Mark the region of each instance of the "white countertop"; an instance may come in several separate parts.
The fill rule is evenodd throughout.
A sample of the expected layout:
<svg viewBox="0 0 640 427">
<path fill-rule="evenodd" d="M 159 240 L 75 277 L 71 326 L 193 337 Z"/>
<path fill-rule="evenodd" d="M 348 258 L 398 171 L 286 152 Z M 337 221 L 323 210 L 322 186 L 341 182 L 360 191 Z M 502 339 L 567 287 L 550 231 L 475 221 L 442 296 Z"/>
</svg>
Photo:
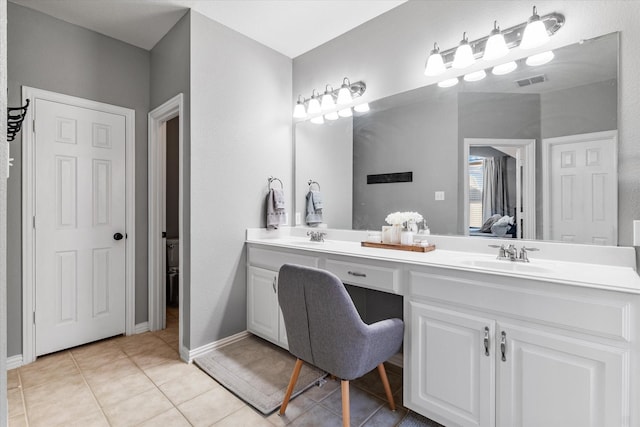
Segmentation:
<svg viewBox="0 0 640 427">
<path fill-rule="evenodd" d="M 306 234 L 309 229 L 297 227 L 277 230 L 247 229 L 247 243 L 307 251 L 442 268 L 512 277 L 519 277 L 535 280 L 640 294 L 640 277 L 635 270 L 635 249 L 626 247 L 604 247 L 545 242 L 502 241 L 488 240 L 474 237 L 434 236 L 429 237 L 430 242 L 436 244 L 437 250 L 427 253 L 365 247 L 360 242 L 366 238 L 366 232 L 346 230 L 313 230 L 326 232 L 325 242 L 310 242 Z M 530 263 L 496 260 L 497 250 L 488 246 L 488 244 L 514 243 L 518 247 L 525 245 L 538 247 L 541 251 L 529 253 Z M 544 258 L 550 254 L 554 255 L 554 259 Z M 578 262 L 581 258 L 581 253 L 586 262 Z M 557 254 L 566 254 L 563 258 Z"/>
</svg>

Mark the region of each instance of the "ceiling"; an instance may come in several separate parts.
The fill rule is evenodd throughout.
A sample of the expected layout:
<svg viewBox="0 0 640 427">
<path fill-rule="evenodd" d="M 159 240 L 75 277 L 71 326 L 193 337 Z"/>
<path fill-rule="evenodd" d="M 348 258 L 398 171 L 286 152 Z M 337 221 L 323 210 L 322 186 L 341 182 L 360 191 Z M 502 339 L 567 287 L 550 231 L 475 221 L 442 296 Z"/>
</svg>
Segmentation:
<svg viewBox="0 0 640 427">
<path fill-rule="evenodd" d="M 75 24 L 139 47 L 149 50 L 166 34 L 185 13 L 190 8 L 251 38 L 291 58 L 298 56 L 405 2 L 407 0 L 54 0 L 9 0 L 14 3 L 39 11 L 70 23 Z"/>
</svg>

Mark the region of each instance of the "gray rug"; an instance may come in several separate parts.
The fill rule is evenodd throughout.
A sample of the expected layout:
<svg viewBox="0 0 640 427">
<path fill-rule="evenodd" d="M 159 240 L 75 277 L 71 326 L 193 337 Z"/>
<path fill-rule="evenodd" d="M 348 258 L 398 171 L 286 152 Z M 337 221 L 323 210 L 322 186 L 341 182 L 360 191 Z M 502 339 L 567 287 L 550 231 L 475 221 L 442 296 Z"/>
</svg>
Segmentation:
<svg viewBox="0 0 640 427">
<path fill-rule="evenodd" d="M 196 364 L 218 382 L 249 404 L 264 414 L 269 414 L 279 408 L 284 397 L 296 359 L 285 350 L 257 337 L 251 335 L 241 340 L 213 350 L 193 360 Z M 325 377 L 326 373 L 305 363 L 302 368 L 292 397 L 296 396 Z"/>
<path fill-rule="evenodd" d="M 399 423 L 397 427 L 444 427 L 440 425 L 440 424 L 414 412 L 410 411 L 404 419 Z"/>
</svg>

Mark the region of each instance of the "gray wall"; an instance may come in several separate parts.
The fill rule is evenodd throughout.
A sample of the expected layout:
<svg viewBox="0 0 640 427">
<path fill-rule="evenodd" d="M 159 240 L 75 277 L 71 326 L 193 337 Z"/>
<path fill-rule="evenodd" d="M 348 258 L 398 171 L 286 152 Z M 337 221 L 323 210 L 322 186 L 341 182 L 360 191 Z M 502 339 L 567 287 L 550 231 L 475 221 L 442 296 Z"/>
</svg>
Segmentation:
<svg viewBox="0 0 640 427">
<path fill-rule="evenodd" d="M 6 363 L 7 347 L 7 325 L 6 270 L 6 257 L 0 257 L 0 425 L 4 425 L 8 415 Z M 6 89 L 7 79 L 6 35 L 7 31 L 7 5 L 6 0 L 0 0 L 0 117 L 6 117 L 7 99 L 7 93 Z M 6 179 L 0 179 L 0 253 L 6 253 L 6 216 L 7 206 Z M 6 176 L 7 169 L 6 146 L 6 124 L 5 120 L 0 120 L 0 177 Z"/>
<path fill-rule="evenodd" d="M 300 212 L 301 223 L 295 225 L 306 225 L 305 219 L 306 207 L 306 195 L 309 190 L 308 180 L 313 180 L 319 183 L 324 206 L 323 211 L 323 220 L 327 227 L 333 228 L 352 229 L 352 187 L 351 183 L 353 174 L 353 121 L 349 118 L 341 118 L 335 121 L 327 121 L 322 125 L 314 124 L 308 121 L 295 124 L 295 170 L 296 180 L 295 193 L 296 212 Z M 312 187 L 317 190 L 315 183 Z"/>
<path fill-rule="evenodd" d="M 618 107 L 618 94 L 617 79 L 541 94 L 541 132 L 542 138 L 565 136 L 580 133 L 589 133 L 617 129 Z"/>
<path fill-rule="evenodd" d="M 354 217 L 353 226 L 357 229 L 380 229 L 388 213 L 396 211 L 416 211 L 422 214 L 434 234 L 455 234 L 457 229 L 457 215 L 458 209 L 457 186 L 458 132 L 457 126 L 458 104 L 455 92 L 440 92 L 440 94 L 414 104 L 381 111 L 374 111 L 354 119 L 354 171 L 353 180 L 354 194 L 353 205 Z M 367 184 L 367 175 L 413 171 L 413 182 L 377 184 Z M 434 191 L 445 191 L 445 201 L 434 201 Z"/>
<path fill-rule="evenodd" d="M 8 3 L 8 73 L 9 105 L 21 104 L 21 86 L 24 85 L 135 109 L 136 169 L 136 290 L 136 324 L 147 320 L 146 299 L 141 307 L 140 300 L 147 291 L 147 218 L 146 214 L 147 202 L 147 114 L 149 110 L 149 81 L 150 59 L 147 51 L 20 6 Z M 11 144 L 11 154 L 15 161 L 8 184 L 8 202 L 7 223 L 9 248 L 7 252 L 8 318 L 8 355 L 21 354 L 22 308 L 21 295 L 21 170 L 20 136 Z"/>
<path fill-rule="evenodd" d="M 168 238 L 179 237 L 179 154 L 179 117 L 176 117 L 166 122 L 166 195 L 165 199 L 166 205 L 166 232 Z"/>
<path fill-rule="evenodd" d="M 246 258 L 244 248 L 245 231 L 247 227 L 259 227 L 264 224 L 263 201 L 267 191 L 267 178 L 271 175 L 282 178 L 286 189 L 290 187 L 293 178 L 292 161 L 292 97 L 291 93 L 292 65 L 290 59 L 236 32 L 192 11 L 191 28 L 191 180 L 191 311 L 190 348 L 193 349 L 246 329 Z M 287 194 L 286 207 L 291 212 L 291 197 Z"/>
<path fill-rule="evenodd" d="M 347 76 L 353 81 L 364 80 L 367 85 L 366 100 L 373 100 L 433 83 L 439 79 L 425 77 L 423 73 L 426 55 L 435 40 L 444 49 L 457 46 L 462 31 L 479 36 L 486 34 L 488 25 L 496 19 L 504 28 L 523 22 L 529 14 L 530 5 L 515 1 L 410 1 L 299 57 L 294 59 L 293 94 L 310 93 L 313 88 L 322 87 L 328 81 Z M 640 211 L 640 193 L 637 172 L 640 168 L 640 105 L 637 101 L 640 85 L 637 71 L 640 67 L 640 56 L 636 53 L 640 42 L 640 28 L 637 24 L 637 18 L 640 14 L 640 2 L 632 1 L 543 1 L 535 3 L 542 14 L 555 11 L 563 13 L 567 19 L 562 29 L 555 34 L 547 48 L 555 48 L 575 43 L 582 40 L 620 30 L 620 52 L 621 56 L 619 102 L 619 244 L 632 245 L 632 220 L 637 218 Z M 516 59 L 523 56 L 523 52 L 515 48 L 506 59 Z M 496 64 L 479 62 L 468 71 L 474 71 Z M 449 71 L 448 76 L 454 75 L 456 71 Z M 296 102 L 292 95 L 291 106 Z"/>
<path fill-rule="evenodd" d="M 183 345 L 189 348 L 190 343 L 189 339 L 190 321 L 188 314 L 190 310 L 190 192 L 190 120 L 191 103 L 190 99 L 191 89 L 191 13 L 187 12 L 165 36 L 151 49 L 150 109 L 154 109 L 180 93 L 183 93 L 183 114 L 181 118 L 183 125 L 183 156 L 182 161 L 184 182 L 181 189 L 183 193 L 183 233 L 180 244 L 183 252 L 182 268 L 180 272 L 180 279 L 183 285 L 182 306 L 185 315 L 182 316 L 183 326 Z M 146 293 L 144 303 L 148 304 L 148 298 Z M 147 312 L 148 305 L 145 305 L 144 311 Z"/>
</svg>

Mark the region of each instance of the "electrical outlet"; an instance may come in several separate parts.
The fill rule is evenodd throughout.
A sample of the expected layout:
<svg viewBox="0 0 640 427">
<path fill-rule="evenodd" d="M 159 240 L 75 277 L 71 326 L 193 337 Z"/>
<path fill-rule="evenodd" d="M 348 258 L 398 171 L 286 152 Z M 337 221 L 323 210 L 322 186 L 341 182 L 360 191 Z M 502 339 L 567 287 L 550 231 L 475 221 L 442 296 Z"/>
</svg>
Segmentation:
<svg viewBox="0 0 640 427">
<path fill-rule="evenodd" d="M 441 201 L 445 200 L 445 192 L 443 191 L 436 191 L 435 194 L 435 200 L 437 201 Z"/>
<path fill-rule="evenodd" d="M 300 225 L 301 223 L 301 214 L 300 212 L 296 212 L 295 215 L 295 225 Z"/>
</svg>

